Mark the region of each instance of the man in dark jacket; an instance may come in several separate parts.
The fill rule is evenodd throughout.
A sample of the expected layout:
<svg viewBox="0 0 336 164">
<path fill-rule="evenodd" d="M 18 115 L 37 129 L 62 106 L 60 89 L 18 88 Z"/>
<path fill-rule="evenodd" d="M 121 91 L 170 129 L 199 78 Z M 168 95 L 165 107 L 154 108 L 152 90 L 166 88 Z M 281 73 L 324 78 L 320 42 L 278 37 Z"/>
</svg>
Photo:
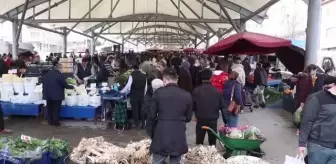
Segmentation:
<svg viewBox="0 0 336 164">
<path fill-rule="evenodd" d="M 254 89 L 253 97 L 255 97 L 255 107 L 258 108 L 260 104 L 263 107 L 265 107 L 265 103 L 264 92 L 265 88 L 267 85 L 267 73 L 265 69 L 263 68 L 261 63 L 257 63 L 257 66 L 254 72 L 254 83 L 256 86 L 255 91 Z"/>
<path fill-rule="evenodd" d="M 97 81 L 98 83 L 105 82 L 109 82 L 109 86 L 111 86 L 113 81 L 113 77 L 115 76 L 114 68 L 113 68 L 112 64 L 115 59 L 115 57 L 113 56 L 109 56 L 102 64 L 97 76 Z"/>
<path fill-rule="evenodd" d="M 130 96 L 130 102 L 132 109 L 132 116 L 134 121 L 134 125 L 137 127 L 144 128 L 144 124 L 145 122 L 144 118 L 144 114 L 142 111 L 142 105 L 144 101 L 144 97 L 147 89 L 147 78 L 145 73 L 139 70 L 139 65 L 135 64 L 134 66 L 133 64 L 133 71 L 129 77 L 130 78 L 132 79 L 131 85 Z"/>
<path fill-rule="evenodd" d="M 247 57 L 243 60 L 242 65 L 244 66 L 245 76 L 246 74 L 245 78 L 248 79 L 249 76 L 252 69 L 251 68 L 250 62 L 248 57 Z"/>
<path fill-rule="evenodd" d="M 91 77 L 94 77 L 95 72 L 93 67 L 91 63 L 89 61 L 88 57 L 84 57 L 82 60 L 82 63 L 78 63 L 75 68 L 74 72 L 74 76 L 77 81 L 78 84 L 83 84 L 88 81 Z"/>
<path fill-rule="evenodd" d="M 186 123 L 191 121 L 192 117 L 192 98 L 190 94 L 177 86 L 177 74 L 174 68 L 167 68 L 163 73 L 163 79 L 165 87 L 159 89 L 154 93 L 153 98 L 150 109 L 148 115 L 146 127 L 147 132 L 152 139 L 151 147 L 150 149 L 153 154 L 153 164 L 163 164 L 166 158 L 170 157 L 170 164 L 179 164 L 181 159 L 181 155 L 182 155 L 188 152 L 188 148 L 186 136 Z"/>
<path fill-rule="evenodd" d="M 199 86 L 195 88 L 192 95 L 193 99 L 193 108 L 197 119 L 196 130 L 196 145 L 203 144 L 203 143 L 206 132 L 201 126 L 207 126 L 213 129 L 217 129 L 217 121 L 219 117 L 219 111 L 223 112 L 224 107 L 223 106 L 223 98 L 221 94 L 218 89 L 211 85 L 210 79 L 212 75 L 212 71 L 209 69 L 205 69 L 201 71 L 201 78 L 203 83 Z M 211 133 L 208 133 L 209 145 L 216 145 L 216 136 Z"/>
<path fill-rule="evenodd" d="M 64 100 L 65 96 L 64 89 L 73 89 L 73 86 L 68 85 L 65 80 L 65 78 L 61 72 L 60 73 L 61 66 L 60 64 L 56 64 L 53 69 L 49 70 L 42 78 L 43 90 L 43 99 L 47 101 L 47 107 L 48 121 L 49 125 L 56 126 L 60 126 L 59 117 L 62 101 Z"/>
<path fill-rule="evenodd" d="M 178 84 L 179 87 L 189 92 L 190 93 L 191 93 L 193 88 L 192 87 L 192 79 L 189 69 L 190 71 L 190 66 L 189 62 L 184 62 L 180 67 L 176 67 L 174 68 L 179 69 Z"/>
<path fill-rule="evenodd" d="M 5 59 L 0 58 L 0 76 L 1 78 L 3 74 L 7 74 L 9 69 L 9 68 L 5 61 L 3 60 Z"/>
<path fill-rule="evenodd" d="M 336 163 L 336 132 L 335 128 L 336 122 L 336 78 L 330 76 L 325 79 L 325 89 L 309 96 L 304 106 L 299 137 L 299 147 L 298 152 L 303 155 L 306 153 L 306 149 L 308 149 L 308 160 L 309 164 L 332 164 Z"/>
</svg>

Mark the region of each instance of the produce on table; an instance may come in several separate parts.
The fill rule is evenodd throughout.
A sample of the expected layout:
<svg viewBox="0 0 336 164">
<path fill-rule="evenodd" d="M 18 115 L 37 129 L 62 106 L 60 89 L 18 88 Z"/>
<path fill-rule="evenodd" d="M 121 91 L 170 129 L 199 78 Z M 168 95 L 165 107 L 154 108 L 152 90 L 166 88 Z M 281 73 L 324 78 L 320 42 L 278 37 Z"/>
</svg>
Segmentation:
<svg viewBox="0 0 336 164">
<path fill-rule="evenodd" d="M 80 164 L 85 164 L 88 158 L 92 163 L 118 164 L 116 163 L 125 164 L 131 163 L 140 164 L 144 164 L 151 163 L 151 157 L 149 152 L 150 140 L 143 140 L 138 142 L 134 142 L 128 145 L 124 148 L 119 147 L 105 141 L 103 137 L 98 137 L 94 138 L 83 138 L 79 144 L 78 147 L 74 148 L 72 154 L 71 152 L 70 159 L 74 162 Z"/>
<path fill-rule="evenodd" d="M 224 135 L 231 138 L 236 139 L 240 139 L 257 140 L 265 140 L 265 138 L 259 129 L 253 126 L 246 126 L 248 125 L 236 128 L 232 128 L 223 126 L 219 128 L 219 132 Z"/>
<path fill-rule="evenodd" d="M 186 164 L 226 164 L 226 162 L 222 155 L 220 154 L 214 146 L 208 146 L 200 145 L 188 150 L 188 153 L 183 156 L 182 159 L 181 163 Z"/>
<path fill-rule="evenodd" d="M 229 157 L 231 158 L 227 159 L 226 164 L 268 164 L 270 163 L 262 159 L 256 157 L 250 156 L 240 155 L 242 156 L 237 156 Z"/>
<path fill-rule="evenodd" d="M 75 86 L 75 90 L 78 95 L 87 95 L 87 91 L 85 87 L 85 85 L 80 85 L 76 87 Z"/>
<path fill-rule="evenodd" d="M 66 82 L 70 85 L 77 85 L 76 79 L 72 78 L 71 79 L 70 77 L 66 79 Z"/>
</svg>

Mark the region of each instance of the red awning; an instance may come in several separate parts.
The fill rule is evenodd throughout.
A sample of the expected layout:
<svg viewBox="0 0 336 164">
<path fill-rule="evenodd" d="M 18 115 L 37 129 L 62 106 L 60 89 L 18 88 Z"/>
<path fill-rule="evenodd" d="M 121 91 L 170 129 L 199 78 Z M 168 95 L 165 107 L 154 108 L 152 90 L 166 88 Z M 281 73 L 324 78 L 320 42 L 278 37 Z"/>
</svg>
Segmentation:
<svg viewBox="0 0 336 164">
<path fill-rule="evenodd" d="M 279 48 L 291 46 L 291 41 L 289 40 L 284 39 L 257 33 L 247 32 L 243 32 L 230 36 L 225 39 L 220 41 L 207 49 L 204 53 L 212 55 L 217 55 L 236 54 L 257 55 L 261 55 L 266 54 L 275 53 Z"/>
</svg>

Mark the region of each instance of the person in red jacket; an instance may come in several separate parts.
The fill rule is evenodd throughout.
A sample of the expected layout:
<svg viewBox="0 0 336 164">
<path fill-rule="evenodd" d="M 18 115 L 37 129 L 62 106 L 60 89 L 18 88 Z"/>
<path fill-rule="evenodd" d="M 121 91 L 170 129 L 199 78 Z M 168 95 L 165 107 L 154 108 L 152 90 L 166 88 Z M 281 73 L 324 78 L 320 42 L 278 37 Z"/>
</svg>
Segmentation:
<svg viewBox="0 0 336 164">
<path fill-rule="evenodd" d="M 228 69 L 228 65 L 224 63 L 223 63 L 219 65 L 219 70 L 216 70 L 214 71 L 212 76 L 210 80 L 212 85 L 216 88 L 222 93 L 223 93 L 224 83 L 225 81 L 229 79 Z"/>
</svg>

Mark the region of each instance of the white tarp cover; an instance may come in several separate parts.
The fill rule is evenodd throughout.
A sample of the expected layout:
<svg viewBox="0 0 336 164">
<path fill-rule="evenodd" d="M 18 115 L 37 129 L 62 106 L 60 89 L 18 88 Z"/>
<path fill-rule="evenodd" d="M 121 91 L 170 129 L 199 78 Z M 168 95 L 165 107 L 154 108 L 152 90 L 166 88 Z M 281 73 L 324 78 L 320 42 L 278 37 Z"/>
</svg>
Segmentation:
<svg viewBox="0 0 336 164">
<path fill-rule="evenodd" d="M 89 0 L 72 0 L 67 2 L 62 3 L 58 6 L 51 9 L 50 14 L 50 19 L 69 19 L 69 2 L 71 2 L 71 13 L 70 18 L 82 18 L 89 9 Z M 110 15 L 111 7 L 111 2 L 114 7 L 119 0 L 103 0 L 91 13 L 91 18 L 106 18 Z M 115 18 L 133 14 L 133 0 L 120 0 L 111 16 Z M 135 0 L 135 14 L 152 13 L 156 13 L 156 0 Z M 252 12 L 253 12 L 271 0 L 228 0 L 230 1 Z M 178 16 L 178 11 L 170 0 L 158 0 L 158 13 L 167 15 Z M 12 0 L 1 3 L 0 8 L 0 14 L 4 14 L 18 6 L 24 4 L 25 0 Z M 202 4 L 194 0 L 183 0 L 187 4 L 200 16 L 202 15 Z M 183 3 L 180 3 L 180 9 L 188 19 L 189 18 L 198 19 Z M 215 19 L 220 17 L 205 7 L 203 9 L 203 19 Z M 224 16 L 215 0 L 204 0 L 205 3 L 216 11 Z M 47 0 L 29 0 L 32 1 L 44 1 L 46 2 L 35 7 L 35 14 L 44 9 L 48 8 L 49 4 Z M 98 23 L 80 23 L 77 28 L 84 31 Z M 132 23 L 121 23 L 122 31 L 128 31 L 132 29 Z M 240 13 L 227 9 L 230 15 L 234 19 L 240 19 Z M 228 24 L 211 24 L 215 29 L 232 27 Z M 45 12 L 34 19 L 48 19 L 49 15 L 49 12 Z M 110 29 L 110 32 L 120 32 L 120 27 L 119 23 Z M 59 23 L 54 26 L 66 26 L 70 28 L 76 23 Z M 26 18 L 30 17 L 34 12 L 33 7 L 26 12 Z M 91 0 L 91 6 L 93 6 L 100 0 Z M 63 0 L 51 0 L 51 5 L 52 5 Z M 186 24 L 182 23 L 184 29 L 191 30 Z M 260 12 L 260 16 L 265 16 L 265 12 Z M 172 0 L 177 4 L 178 4 L 178 0 Z M 199 28 L 195 28 L 201 32 L 203 31 Z M 178 27 L 175 22 L 174 26 Z M 6 0 L 0 0 L 1 2 Z"/>
</svg>

